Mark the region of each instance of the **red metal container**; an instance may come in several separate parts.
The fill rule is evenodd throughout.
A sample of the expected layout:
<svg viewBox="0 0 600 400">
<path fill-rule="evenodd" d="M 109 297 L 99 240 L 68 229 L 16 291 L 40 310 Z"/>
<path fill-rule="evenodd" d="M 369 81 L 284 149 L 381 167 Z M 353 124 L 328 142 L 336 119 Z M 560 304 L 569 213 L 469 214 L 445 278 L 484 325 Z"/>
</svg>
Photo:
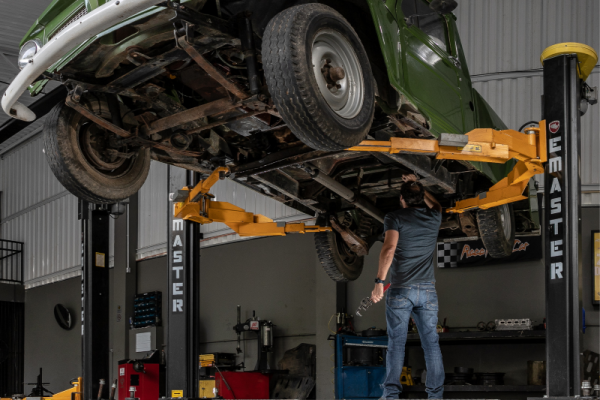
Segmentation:
<svg viewBox="0 0 600 400">
<path fill-rule="evenodd" d="M 136 389 L 135 396 L 141 400 L 157 400 L 159 397 L 159 364 L 144 364 L 144 373 L 139 373 L 133 370 L 133 363 L 124 363 L 119 365 L 118 392 L 118 398 L 121 400 L 130 397 L 130 387 L 135 387 Z"/>
<path fill-rule="evenodd" d="M 225 372 L 215 374 L 215 386 L 218 390 L 219 395 L 225 399 L 270 399 L 270 386 L 271 374 L 264 374 L 257 372 L 239 372 L 223 371 Z M 227 382 L 231 390 L 228 389 L 226 384 L 223 381 L 223 377 Z"/>
</svg>

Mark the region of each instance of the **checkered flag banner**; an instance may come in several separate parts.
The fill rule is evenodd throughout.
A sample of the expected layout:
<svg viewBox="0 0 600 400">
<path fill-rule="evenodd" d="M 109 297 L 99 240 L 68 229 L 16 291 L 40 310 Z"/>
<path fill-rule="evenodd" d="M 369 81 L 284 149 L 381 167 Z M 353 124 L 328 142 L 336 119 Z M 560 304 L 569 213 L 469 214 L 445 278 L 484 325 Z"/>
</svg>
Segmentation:
<svg viewBox="0 0 600 400">
<path fill-rule="evenodd" d="M 438 268 L 444 268 L 457 267 L 458 255 L 458 243 L 444 243 L 437 243 L 438 263 Z"/>
</svg>

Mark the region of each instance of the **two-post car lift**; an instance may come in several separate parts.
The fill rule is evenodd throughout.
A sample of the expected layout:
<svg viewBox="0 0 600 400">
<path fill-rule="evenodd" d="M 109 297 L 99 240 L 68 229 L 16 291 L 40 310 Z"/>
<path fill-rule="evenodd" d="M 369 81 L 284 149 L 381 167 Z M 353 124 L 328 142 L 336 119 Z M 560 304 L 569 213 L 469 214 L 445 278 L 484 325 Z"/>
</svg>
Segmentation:
<svg viewBox="0 0 600 400">
<path fill-rule="evenodd" d="M 439 141 L 395 138 L 387 142 L 365 141 L 348 150 L 357 151 L 409 152 L 434 155 L 438 158 L 503 163 L 514 158 L 517 162 L 509 175 L 478 197 L 457 202 L 448 212 L 461 212 L 476 208 L 488 208 L 524 199 L 522 193 L 530 178 L 545 171 L 545 236 L 547 344 L 547 396 L 556 400 L 580 395 L 581 289 L 580 259 L 581 241 L 579 158 L 581 105 L 594 102 L 595 91 L 584 83 L 597 61 L 597 55 L 589 46 L 572 43 L 564 43 L 547 48 L 542 55 L 544 70 L 544 99 L 542 120 L 539 128 L 527 128 L 525 133 L 508 130 L 477 129 L 465 135 L 442 134 Z M 306 233 L 330 230 L 330 227 L 308 226 L 300 223 L 279 224 L 264 216 L 249 213 L 229 203 L 216 201 L 208 190 L 229 171 L 222 166 L 206 179 L 199 182 L 197 173 L 188 172 L 186 176 L 169 175 L 169 186 L 173 203 L 169 206 L 168 265 L 169 305 L 167 310 L 167 396 L 175 398 L 198 398 L 198 366 L 199 296 L 200 237 L 199 224 L 223 222 L 241 236 L 284 236 L 289 233 Z M 83 266 L 82 304 L 86 310 L 83 325 L 83 397 L 88 400 L 93 397 L 98 378 L 108 377 L 108 336 L 104 330 L 107 320 L 108 268 L 99 269 L 98 254 L 106 254 L 108 249 L 108 212 L 90 210 L 84 202 L 80 213 L 83 231 L 82 250 Z"/>
</svg>

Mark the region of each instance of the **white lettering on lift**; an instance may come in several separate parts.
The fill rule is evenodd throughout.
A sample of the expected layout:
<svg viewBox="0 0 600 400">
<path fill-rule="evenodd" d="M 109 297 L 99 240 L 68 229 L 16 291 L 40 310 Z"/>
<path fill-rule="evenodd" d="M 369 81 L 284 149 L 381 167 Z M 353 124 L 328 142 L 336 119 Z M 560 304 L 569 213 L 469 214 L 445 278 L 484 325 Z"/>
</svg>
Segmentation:
<svg viewBox="0 0 600 400">
<path fill-rule="evenodd" d="M 549 221 L 550 225 L 552 225 L 554 229 L 553 228 L 554 235 L 557 235 L 558 233 L 558 224 L 562 223 L 563 221 L 563 219 L 561 218 L 557 218 Z"/>
<path fill-rule="evenodd" d="M 173 312 L 183 312 L 183 300 L 181 299 L 173 299 Z"/>
<path fill-rule="evenodd" d="M 558 262 L 556 263 L 551 263 L 551 279 L 563 279 L 563 274 L 562 276 L 563 268 L 563 264 L 562 262 Z"/>
<path fill-rule="evenodd" d="M 173 247 L 178 246 L 183 246 L 183 244 L 181 240 L 180 235 L 176 235 L 173 245 Z"/>
<path fill-rule="evenodd" d="M 551 185 L 550 194 L 557 192 L 561 192 L 562 191 L 560 185 L 558 178 L 554 177 Z"/>
<path fill-rule="evenodd" d="M 173 254 L 173 260 L 175 263 L 182 262 L 182 251 L 174 251 Z"/>
<path fill-rule="evenodd" d="M 558 257 L 563 255 L 563 250 L 558 247 L 563 245 L 563 240 L 558 240 L 554 241 L 551 241 L 551 257 Z"/>
<path fill-rule="evenodd" d="M 549 160 L 549 172 L 552 173 L 562 171 L 562 159 L 559 157 L 554 157 Z"/>
<path fill-rule="evenodd" d="M 549 153 L 553 153 L 559 151 L 561 151 L 561 144 L 560 146 L 561 137 L 554 137 L 556 138 L 551 138 L 549 141 L 549 147 L 548 151 Z"/>
<path fill-rule="evenodd" d="M 184 227 L 184 223 L 182 219 L 174 219 L 172 228 L 174 237 L 172 245 L 173 251 L 173 263 L 183 263 L 183 251 L 179 250 L 184 246 L 180 235 L 174 231 L 183 231 Z M 184 292 L 183 288 L 184 284 L 183 282 L 173 282 L 172 287 L 172 296 L 183 296 Z M 183 299 L 173 299 L 173 304 L 172 313 L 183 312 Z M 172 270 L 175 274 L 174 280 L 182 280 L 183 276 L 182 272 L 184 268 L 183 266 L 172 266 Z"/>
<path fill-rule="evenodd" d="M 181 279 L 180 276 L 180 271 L 184 270 L 182 266 L 176 266 L 171 268 L 173 269 L 171 270 L 175 271 L 176 275 L 176 279 Z"/>
<path fill-rule="evenodd" d="M 561 198 L 559 197 L 560 198 L 555 198 L 550 200 L 551 208 L 551 214 L 553 214 L 560 213 L 562 209 L 561 204 Z"/>
<path fill-rule="evenodd" d="M 183 220 L 181 219 L 177 219 L 173 220 L 173 230 L 175 231 L 179 231 L 183 230 Z"/>
<path fill-rule="evenodd" d="M 181 289 L 183 285 L 183 283 L 173 283 L 173 295 L 183 295 L 183 290 Z"/>
</svg>

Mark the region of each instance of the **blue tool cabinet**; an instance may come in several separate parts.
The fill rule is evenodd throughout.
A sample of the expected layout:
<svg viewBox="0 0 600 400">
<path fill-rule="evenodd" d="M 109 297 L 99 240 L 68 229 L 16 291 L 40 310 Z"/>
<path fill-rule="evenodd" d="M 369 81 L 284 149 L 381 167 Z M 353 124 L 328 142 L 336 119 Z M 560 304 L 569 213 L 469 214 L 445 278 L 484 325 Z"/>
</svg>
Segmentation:
<svg viewBox="0 0 600 400">
<path fill-rule="evenodd" d="M 380 398 L 383 393 L 381 386 L 385 378 L 386 372 L 385 363 L 381 366 L 350 366 L 344 365 L 344 352 L 347 347 L 373 347 L 387 349 L 388 344 L 388 340 L 387 336 L 377 337 L 366 337 L 347 335 L 335 335 L 335 399 L 355 399 Z"/>
</svg>

